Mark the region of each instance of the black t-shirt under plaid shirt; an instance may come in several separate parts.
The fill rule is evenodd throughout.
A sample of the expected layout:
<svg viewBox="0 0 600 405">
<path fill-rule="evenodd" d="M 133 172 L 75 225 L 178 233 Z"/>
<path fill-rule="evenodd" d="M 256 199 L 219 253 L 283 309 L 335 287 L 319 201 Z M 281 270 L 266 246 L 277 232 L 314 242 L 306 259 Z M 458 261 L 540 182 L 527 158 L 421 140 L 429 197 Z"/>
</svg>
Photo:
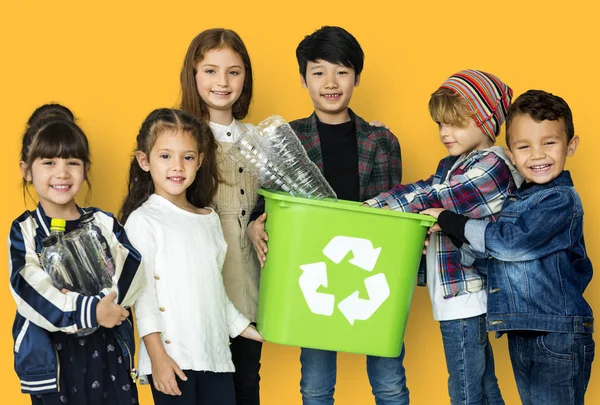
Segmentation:
<svg viewBox="0 0 600 405">
<path fill-rule="evenodd" d="M 339 124 L 326 124 L 317 120 L 317 126 L 321 145 L 321 149 L 323 160 L 324 176 L 335 192 L 338 199 L 356 201 L 360 201 L 360 183 L 358 169 L 358 151 L 356 130 L 354 120 Z"/>
</svg>

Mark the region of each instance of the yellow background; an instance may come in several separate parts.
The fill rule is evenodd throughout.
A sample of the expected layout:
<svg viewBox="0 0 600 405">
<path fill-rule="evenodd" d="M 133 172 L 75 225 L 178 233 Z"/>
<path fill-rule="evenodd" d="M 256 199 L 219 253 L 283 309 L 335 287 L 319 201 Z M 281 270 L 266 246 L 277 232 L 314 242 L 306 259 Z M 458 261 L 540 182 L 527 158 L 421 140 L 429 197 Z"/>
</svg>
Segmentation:
<svg viewBox="0 0 600 405">
<path fill-rule="evenodd" d="M 0 7 L 0 110 L 4 151 L 0 164 L 4 189 L 0 217 L 0 228 L 8 232 L 11 221 L 24 210 L 18 165 L 21 136 L 28 116 L 37 106 L 50 101 L 63 103 L 74 111 L 91 142 L 93 156 L 91 204 L 116 213 L 124 192 L 129 158 L 139 126 L 147 114 L 156 107 L 177 105 L 179 94 L 179 73 L 189 41 L 201 30 L 222 26 L 238 31 L 249 50 L 255 74 L 255 94 L 248 121 L 256 123 L 270 114 L 280 114 L 289 120 L 307 116 L 312 112 L 309 94 L 300 87 L 294 50 L 302 37 L 323 25 L 342 25 L 357 37 L 367 56 L 360 86 L 355 92 L 350 106 L 367 120 L 377 119 L 386 122 L 401 142 L 405 183 L 429 176 L 445 153 L 426 109 L 429 96 L 446 77 L 460 69 L 475 68 L 495 73 L 515 90 L 515 96 L 530 88 L 541 88 L 565 97 L 574 112 L 576 133 L 581 137 L 580 148 L 567 162 L 585 207 L 585 230 L 588 253 L 599 268 L 600 186 L 596 164 L 600 147 L 598 111 L 600 63 L 597 56 L 600 37 L 595 2 L 510 1 L 410 1 L 210 1 L 168 2 L 3 1 Z M 413 404 L 448 404 L 445 362 L 438 324 L 432 320 L 430 302 L 425 288 L 415 292 L 406 338 L 407 352 L 405 364 Z M 262 398 L 265 405 L 300 404 L 298 348 L 265 344 L 262 374 Z M 11 327 L 15 309 L 6 277 L 0 288 L 0 380 L 3 404 L 29 404 L 28 397 L 20 394 L 18 380 L 13 371 Z M 337 404 L 374 404 L 365 372 L 364 356 L 342 354 L 338 364 Z M 497 374 L 507 404 L 519 403 L 504 339 L 494 340 Z M 593 370 L 586 402 L 600 404 L 600 372 Z M 585 293 L 589 303 L 600 312 L 600 277 L 596 276 Z M 152 404 L 149 388 L 141 388 L 141 404 Z M 0 249 L 0 261 L 7 262 L 6 249 Z"/>
</svg>

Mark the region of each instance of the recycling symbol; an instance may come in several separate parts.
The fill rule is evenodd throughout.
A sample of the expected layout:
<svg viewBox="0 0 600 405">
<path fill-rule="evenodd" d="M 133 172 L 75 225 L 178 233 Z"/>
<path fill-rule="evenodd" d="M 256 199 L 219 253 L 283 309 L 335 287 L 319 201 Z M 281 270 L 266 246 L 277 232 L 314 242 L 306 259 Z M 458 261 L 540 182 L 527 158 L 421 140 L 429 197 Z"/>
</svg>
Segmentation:
<svg viewBox="0 0 600 405">
<path fill-rule="evenodd" d="M 352 326 L 356 320 L 368 320 L 387 299 L 391 295 L 385 274 L 381 273 L 367 277 L 364 282 L 369 299 L 360 299 L 358 289 L 341 301 L 337 306 L 340 311 Z M 300 269 L 304 272 L 299 277 L 299 284 L 309 309 L 316 315 L 332 316 L 335 309 L 335 295 L 327 293 L 316 292 L 320 286 L 328 287 L 327 267 L 325 261 L 301 265 Z M 355 266 L 367 272 L 372 272 L 376 264 L 381 251 L 381 247 L 375 249 L 371 241 L 366 239 L 343 236 L 334 236 L 322 251 L 324 255 L 336 264 L 340 264 L 349 252 L 353 252 L 353 258 L 348 261 Z"/>
</svg>

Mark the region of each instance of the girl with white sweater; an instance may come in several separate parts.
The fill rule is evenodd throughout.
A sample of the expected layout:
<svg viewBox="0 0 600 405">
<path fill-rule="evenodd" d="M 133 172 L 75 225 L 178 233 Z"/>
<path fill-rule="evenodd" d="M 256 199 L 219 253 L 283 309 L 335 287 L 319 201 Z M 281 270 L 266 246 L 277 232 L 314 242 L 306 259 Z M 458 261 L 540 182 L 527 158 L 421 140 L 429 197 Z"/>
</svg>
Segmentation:
<svg viewBox="0 0 600 405">
<path fill-rule="evenodd" d="M 237 310 L 226 295 L 221 272 L 227 246 L 217 214 L 210 208 L 205 208 L 214 196 L 218 182 L 215 153 L 216 143 L 210 129 L 182 110 L 160 109 L 152 112 L 143 123 L 137 138 L 137 149 L 131 163 L 128 192 L 121 210 L 121 217 L 131 241 L 142 255 L 147 287 L 135 304 L 136 320 L 140 337 L 139 373 L 142 378 L 148 377 L 156 405 L 186 404 L 211 405 L 234 405 L 235 399 L 232 373 L 234 369 L 229 348 L 229 337 L 243 336 L 247 338 L 262 341 L 261 337 L 247 318 Z"/>
</svg>

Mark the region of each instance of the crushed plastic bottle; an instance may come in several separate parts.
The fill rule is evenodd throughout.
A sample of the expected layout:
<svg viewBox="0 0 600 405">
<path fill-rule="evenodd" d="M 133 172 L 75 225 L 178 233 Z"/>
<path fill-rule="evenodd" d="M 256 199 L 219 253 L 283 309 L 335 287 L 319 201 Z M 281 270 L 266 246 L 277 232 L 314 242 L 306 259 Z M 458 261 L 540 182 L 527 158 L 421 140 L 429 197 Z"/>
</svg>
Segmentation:
<svg viewBox="0 0 600 405">
<path fill-rule="evenodd" d="M 261 187 L 273 191 L 284 191 L 294 196 L 317 199 L 336 198 L 335 193 L 318 168 L 308 157 L 307 153 L 289 124 L 281 116 L 271 116 L 259 123 L 253 131 L 249 131 L 237 140 L 230 150 L 230 155 L 254 174 L 259 180 Z"/>
</svg>

